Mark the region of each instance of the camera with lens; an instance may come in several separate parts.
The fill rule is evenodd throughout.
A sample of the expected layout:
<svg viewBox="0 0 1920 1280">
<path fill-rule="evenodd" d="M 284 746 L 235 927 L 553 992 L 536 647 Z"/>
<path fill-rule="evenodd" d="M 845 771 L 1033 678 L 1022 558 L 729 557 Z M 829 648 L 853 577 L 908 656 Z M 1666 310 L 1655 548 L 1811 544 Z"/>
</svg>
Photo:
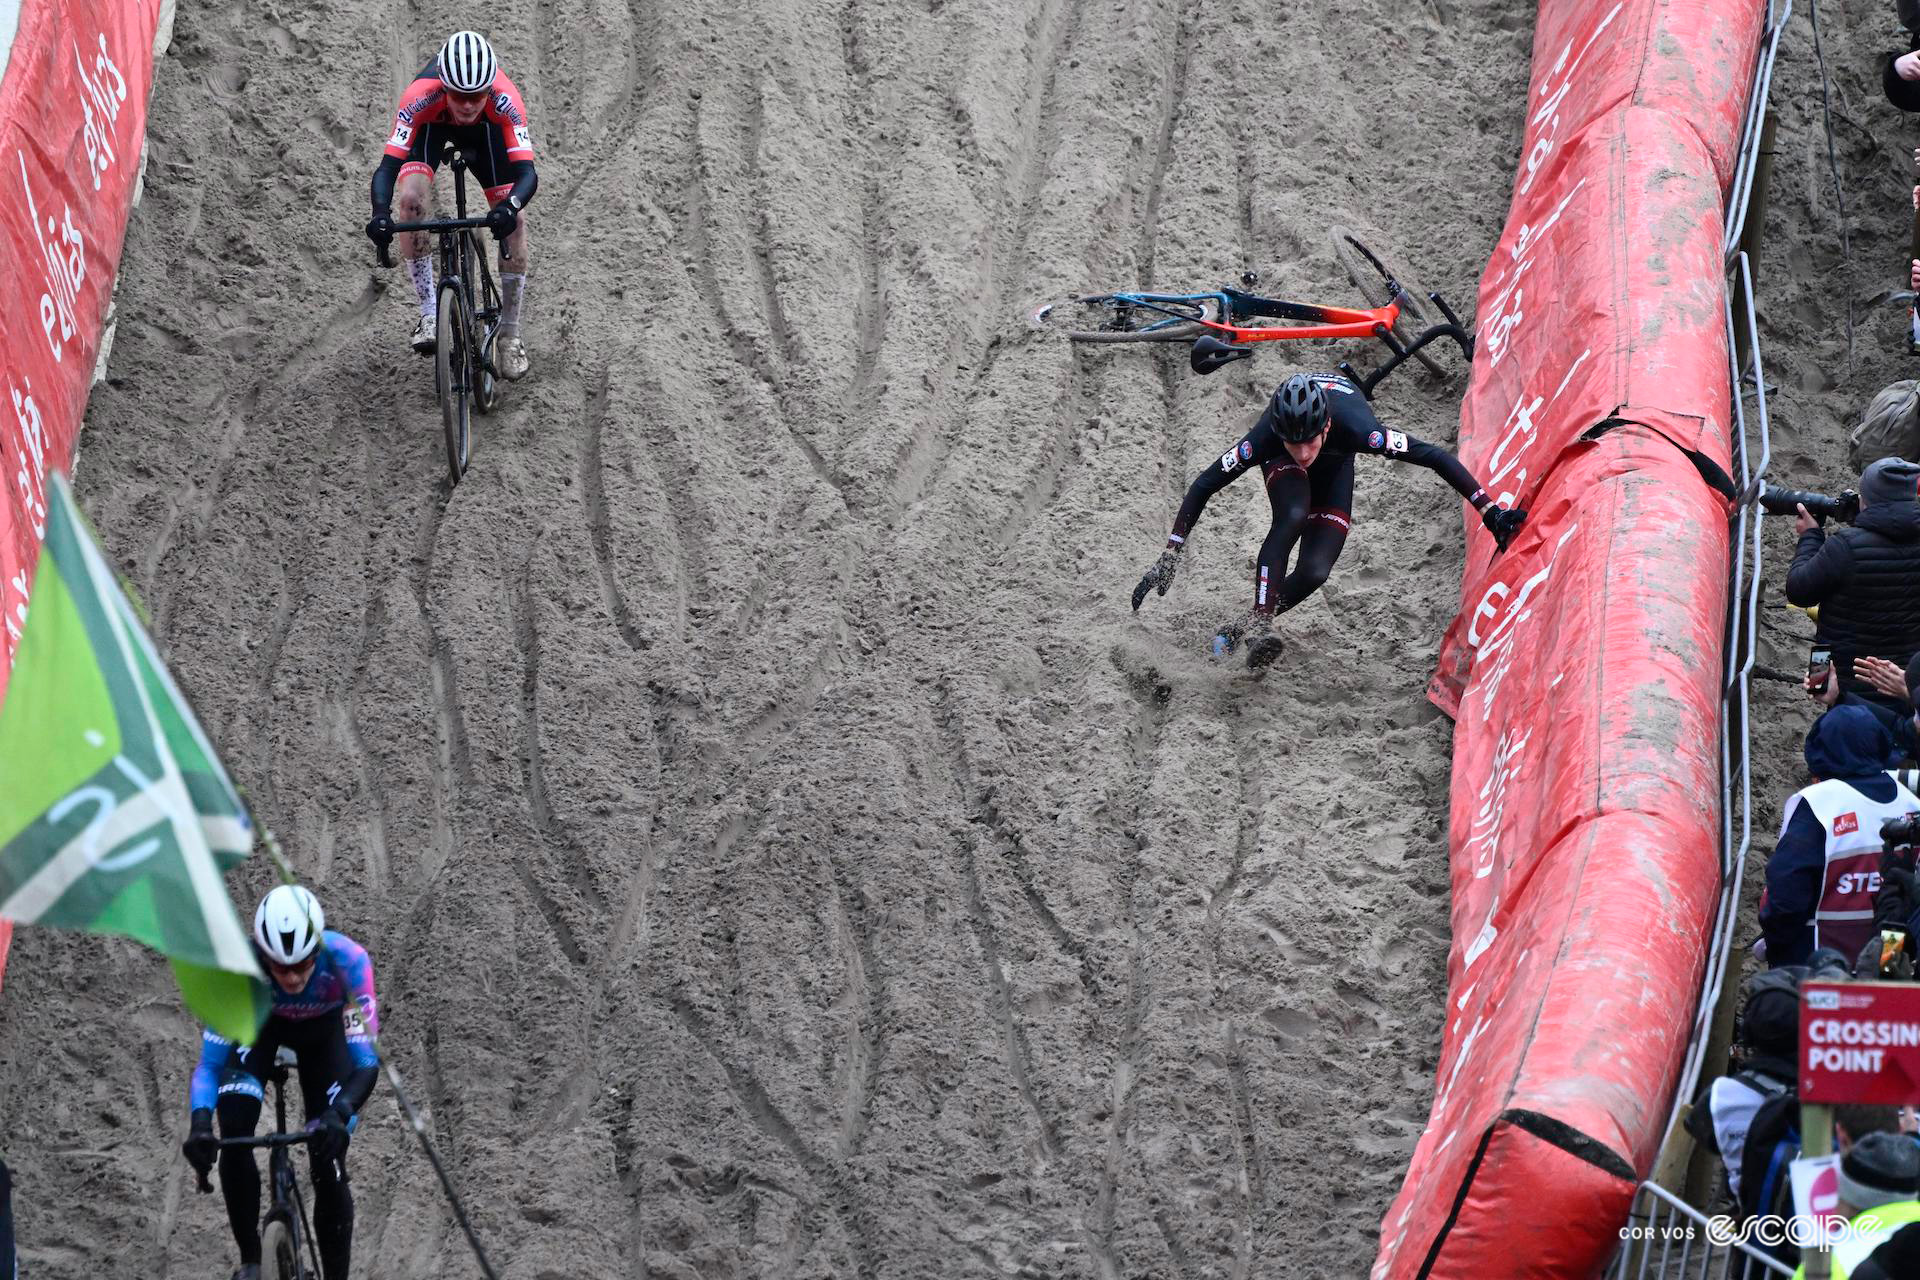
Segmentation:
<svg viewBox="0 0 1920 1280">
<path fill-rule="evenodd" d="M 1768 513 L 1783 515 L 1795 515 L 1797 506 L 1804 505 L 1812 516 L 1822 521 L 1831 519 L 1850 524 L 1860 512 L 1860 496 L 1856 491 L 1846 490 L 1836 497 L 1813 492 L 1793 490 L 1769 484 L 1761 484 L 1757 500 Z"/>
<path fill-rule="evenodd" d="M 1920 812 L 1888 820 L 1882 824 L 1879 835 L 1884 847 L 1889 853 L 1898 848 L 1920 846 Z M 1909 868 L 1913 861 L 1909 857 Z"/>
<path fill-rule="evenodd" d="M 1857 970 L 1864 976 L 1876 973 L 1883 979 L 1912 980 L 1920 952 L 1910 928 L 1916 909 L 1920 909 L 1920 884 L 1916 880 L 1916 856 L 1920 849 L 1920 812 L 1888 820 L 1879 829 L 1883 847 L 1880 859 L 1881 884 L 1874 901 L 1874 926 L 1876 937 L 1862 955 Z"/>
</svg>

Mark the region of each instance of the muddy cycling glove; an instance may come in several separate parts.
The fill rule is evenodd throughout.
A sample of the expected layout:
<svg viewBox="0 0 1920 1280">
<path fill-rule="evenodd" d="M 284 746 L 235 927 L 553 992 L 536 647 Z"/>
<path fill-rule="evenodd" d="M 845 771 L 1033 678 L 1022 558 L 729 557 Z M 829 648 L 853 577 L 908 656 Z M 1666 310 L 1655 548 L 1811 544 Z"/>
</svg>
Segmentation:
<svg viewBox="0 0 1920 1280">
<path fill-rule="evenodd" d="M 1132 608 L 1137 612 L 1150 590 L 1157 590 L 1157 594 L 1164 596 L 1172 582 L 1179 560 L 1179 552 L 1176 548 L 1168 547 L 1135 588 L 1132 595 Z"/>
<path fill-rule="evenodd" d="M 1481 510 L 1482 523 L 1493 535 L 1500 550 L 1504 551 L 1522 526 L 1528 513 L 1524 510 L 1505 508 L 1497 504 L 1490 504 Z"/>
</svg>

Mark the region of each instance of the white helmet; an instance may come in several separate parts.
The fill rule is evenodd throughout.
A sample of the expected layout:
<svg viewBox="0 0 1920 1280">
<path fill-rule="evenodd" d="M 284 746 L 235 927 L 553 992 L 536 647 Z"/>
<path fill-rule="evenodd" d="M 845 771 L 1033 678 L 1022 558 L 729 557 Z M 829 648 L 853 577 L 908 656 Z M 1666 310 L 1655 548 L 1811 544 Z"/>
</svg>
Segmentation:
<svg viewBox="0 0 1920 1280">
<path fill-rule="evenodd" d="M 274 963 L 291 968 L 303 964 L 319 947 L 325 920 L 321 906 L 312 893 L 303 887 L 283 884 L 272 889 L 261 901 L 256 912 L 253 930 L 254 940 L 263 953 Z"/>
<path fill-rule="evenodd" d="M 491 87 L 498 68 L 496 56 L 488 41 L 476 32 L 462 30 L 450 37 L 443 46 L 438 56 L 440 80 L 452 91 L 465 94 L 478 93 Z"/>
</svg>

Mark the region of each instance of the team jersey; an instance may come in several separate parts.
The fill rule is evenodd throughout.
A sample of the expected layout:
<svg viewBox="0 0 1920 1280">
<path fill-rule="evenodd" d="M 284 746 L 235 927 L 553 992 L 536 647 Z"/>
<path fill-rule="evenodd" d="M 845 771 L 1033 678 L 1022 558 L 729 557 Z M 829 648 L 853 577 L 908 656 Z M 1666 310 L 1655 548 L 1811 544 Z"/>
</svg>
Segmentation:
<svg viewBox="0 0 1920 1280">
<path fill-rule="evenodd" d="M 447 90 L 440 79 L 437 58 L 429 64 L 402 94 L 384 153 L 389 156 L 406 159 L 419 129 L 433 123 L 451 123 Z M 487 125 L 501 136 L 509 163 L 534 160 L 534 152 L 526 110 L 518 87 L 503 72 L 496 74 L 491 92 L 478 122 Z"/>
<path fill-rule="evenodd" d="M 288 994 L 269 978 L 272 1003 L 269 1018 L 301 1022 L 332 1016 L 342 1018 L 349 1053 L 355 1068 L 377 1067 L 380 1063 L 374 1045 L 379 1030 L 377 998 L 370 956 L 360 944 L 343 934 L 326 929 L 311 978 L 299 994 Z M 223 1074 L 237 1046 L 235 1042 L 204 1029 L 201 1058 L 193 1074 L 190 1088 L 192 1109 L 214 1107 Z"/>
<path fill-rule="evenodd" d="M 1350 464 L 1354 455 L 1366 453 L 1414 463 L 1435 471 L 1477 508 L 1485 499 L 1484 491 L 1453 454 L 1441 447 L 1383 427 L 1358 387 L 1342 376 L 1325 374 L 1313 376 L 1329 401 L 1331 425 L 1319 455 L 1307 470 L 1317 473 Z M 1265 467 L 1298 466 L 1287 451 L 1269 405 L 1251 430 L 1194 480 L 1177 514 L 1169 541 L 1175 544 L 1183 542 L 1211 496 L 1246 472 Z"/>
</svg>

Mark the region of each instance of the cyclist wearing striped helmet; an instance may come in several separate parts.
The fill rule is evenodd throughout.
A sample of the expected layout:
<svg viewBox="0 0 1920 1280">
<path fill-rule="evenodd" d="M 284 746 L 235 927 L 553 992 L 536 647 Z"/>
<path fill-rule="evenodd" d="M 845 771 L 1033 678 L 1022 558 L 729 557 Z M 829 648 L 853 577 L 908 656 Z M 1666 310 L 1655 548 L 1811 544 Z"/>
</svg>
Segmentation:
<svg viewBox="0 0 1920 1280">
<path fill-rule="evenodd" d="M 383 156 L 371 182 L 372 217 L 365 231 L 378 247 L 393 241 L 394 212 L 403 223 L 428 219 L 433 177 L 448 143 L 460 148 L 490 204 L 487 223 L 500 245 L 501 320 L 496 349 L 498 371 L 511 381 L 524 377 L 531 363 L 519 327 L 529 261 L 528 230 L 523 210 L 537 188 L 533 145 L 521 91 L 500 69 L 492 45 L 477 32 L 456 32 L 402 94 Z M 433 257 L 426 232 L 403 233 L 400 247 L 417 292 L 420 316 L 410 342 L 422 355 L 434 352 L 436 302 Z"/>
<path fill-rule="evenodd" d="M 254 1135 L 279 1048 L 294 1052 L 306 1117 L 314 1207 L 312 1223 L 324 1280 L 348 1280 L 354 1214 L 345 1161 L 359 1113 L 378 1079 L 379 1005 L 368 951 L 347 935 L 328 929 L 321 905 L 309 889 L 280 884 L 261 900 L 252 926 L 255 952 L 270 979 L 271 1011 L 251 1044 L 240 1045 L 210 1030 L 202 1031 L 202 1053 L 190 1083 L 190 1128 L 182 1152 L 202 1178 L 218 1163 L 221 1188 L 242 1262 L 233 1280 L 259 1280 L 262 1257 L 259 1169 L 252 1149 L 221 1147 L 213 1126 L 217 1116 L 222 1137 L 239 1138 Z"/>
<path fill-rule="evenodd" d="M 1131 601 L 1136 612 L 1150 591 L 1166 594 L 1187 538 L 1209 499 L 1227 484 L 1256 469 L 1263 474 L 1273 522 L 1257 559 L 1254 606 L 1246 616 L 1223 625 L 1212 641 L 1215 657 L 1229 654 L 1245 639 L 1249 666 L 1265 666 L 1278 656 L 1282 642 L 1268 634 L 1275 615 L 1294 607 L 1324 583 L 1343 548 L 1351 521 L 1355 455 L 1368 452 L 1432 469 L 1474 507 L 1502 550 L 1525 521 L 1526 513 L 1496 504 L 1452 452 L 1382 425 L 1356 385 L 1341 376 L 1330 374 L 1292 375 L 1278 389 L 1251 431 L 1194 479 L 1177 514 L 1163 554 L 1135 588 Z"/>
</svg>

